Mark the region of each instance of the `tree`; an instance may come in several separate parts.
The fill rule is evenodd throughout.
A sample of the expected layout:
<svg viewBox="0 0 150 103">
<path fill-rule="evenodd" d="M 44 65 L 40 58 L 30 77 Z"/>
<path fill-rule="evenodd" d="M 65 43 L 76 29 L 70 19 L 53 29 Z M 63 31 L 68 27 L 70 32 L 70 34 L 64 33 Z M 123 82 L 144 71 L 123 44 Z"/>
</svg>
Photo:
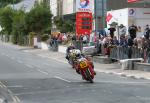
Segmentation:
<svg viewBox="0 0 150 103">
<path fill-rule="evenodd" d="M 44 4 L 39 4 L 41 5 L 36 5 L 28 14 L 27 12 L 26 19 L 26 23 L 29 28 L 29 30 L 30 30 L 37 33 L 38 41 L 40 41 L 40 37 L 45 30 L 49 27 L 51 27 L 51 19 L 52 15 L 50 11 L 49 7 L 48 7 Z"/>
<path fill-rule="evenodd" d="M 64 23 L 62 27 L 61 32 L 74 32 L 74 26 L 75 26 L 73 22 L 69 20 L 65 22 Z"/>
<path fill-rule="evenodd" d="M 24 36 L 28 34 L 28 31 L 26 26 L 25 17 L 25 12 L 21 10 L 18 11 L 15 11 L 14 13 L 12 27 L 13 42 L 13 43 L 17 44 L 18 42 L 21 46 L 23 43 Z"/>
<path fill-rule="evenodd" d="M 61 17 L 57 16 L 55 17 L 54 18 L 54 22 L 57 28 L 57 29 L 61 30 L 62 27 L 64 23 Z"/>
<path fill-rule="evenodd" d="M 0 9 L 0 24 L 3 29 L 3 31 L 5 31 L 9 36 L 11 34 L 12 30 L 13 14 L 15 12 L 9 7 L 4 8 Z"/>
<path fill-rule="evenodd" d="M 75 26 L 73 22 L 74 21 L 69 20 L 65 21 L 60 17 L 58 17 L 58 16 L 54 18 L 54 22 L 58 30 L 59 28 L 60 32 L 66 33 L 67 32 L 74 32 L 75 30 L 74 31 L 75 27 L 74 29 Z"/>
</svg>

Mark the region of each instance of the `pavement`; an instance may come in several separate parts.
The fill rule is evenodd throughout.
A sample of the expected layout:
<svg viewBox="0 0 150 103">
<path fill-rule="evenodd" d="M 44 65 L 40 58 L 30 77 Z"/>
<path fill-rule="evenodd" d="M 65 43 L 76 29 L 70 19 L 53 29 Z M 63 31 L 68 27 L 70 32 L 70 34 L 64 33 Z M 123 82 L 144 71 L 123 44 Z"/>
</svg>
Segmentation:
<svg viewBox="0 0 150 103">
<path fill-rule="evenodd" d="M 121 65 L 119 63 L 111 64 L 102 64 L 94 62 L 95 70 L 98 72 L 110 74 L 113 74 L 125 77 L 129 77 L 139 79 L 146 79 L 150 80 L 150 72 L 137 70 L 125 70 L 121 69 Z M 25 52 L 31 53 L 39 56 L 45 58 L 49 58 L 63 63 L 67 63 L 68 64 L 67 60 L 65 59 L 65 55 L 64 53 L 56 52 L 55 52 L 48 50 L 35 49 L 31 47 L 24 47 L 16 45 L 13 45 L 9 43 L 8 43 L 4 45 L 9 45 L 14 46 L 14 47 L 24 51 Z"/>
</svg>

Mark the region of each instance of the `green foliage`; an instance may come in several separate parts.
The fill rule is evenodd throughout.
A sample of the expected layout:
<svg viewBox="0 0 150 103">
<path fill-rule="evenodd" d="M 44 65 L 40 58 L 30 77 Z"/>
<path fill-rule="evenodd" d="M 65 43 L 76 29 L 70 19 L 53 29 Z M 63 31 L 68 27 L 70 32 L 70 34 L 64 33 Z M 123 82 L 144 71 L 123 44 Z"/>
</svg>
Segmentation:
<svg viewBox="0 0 150 103">
<path fill-rule="evenodd" d="M 59 31 L 64 33 L 69 32 L 74 32 L 75 30 L 75 26 L 73 22 L 69 20 L 67 21 L 63 21 L 63 19 L 59 17 L 55 17 L 54 20 L 54 22 L 57 27 L 57 29 L 61 30 Z"/>
<path fill-rule="evenodd" d="M 13 31 L 12 34 L 13 34 L 12 37 L 12 43 L 14 44 L 18 44 L 18 35 L 17 31 Z"/>
<path fill-rule="evenodd" d="M 28 32 L 26 27 L 25 16 L 25 12 L 21 10 L 17 11 L 14 12 L 12 27 L 12 31 L 13 29 L 12 35 L 15 35 L 13 36 L 15 40 L 16 39 L 18 44 L 21 45 L 23 45 L 24 41 L 23 43 L 24 37 L 24 35 L 27 35 L 27 31 Z"/>
<path fill-rule="evenodd" d="M 26 21 L 27 25 L 29 28 L 29 30 L 31 30 L 39 34 L 40 33 L 41 35 L 43 31 L 44 32 L 47 28 L 47 27 L 51 27 L 51 19 L 52 15 L 49 8 L 43 4 L 44 5 L 38 5 L 34 8 L 28 13 L 27 12 Z"/>
<path fill-rule="evenodd" d="M 49 39 L 49 35 L 47 34 L 45 34 L 40 37 L 42 37 L 41 40 L 45 42 L 46 41 Z"/>
<path fill-rule="evenodd" d="M 60 30 L 62 27 L 64 22 L 63 21 L 61 17 L 57 16 L 55 17 L 54 18 L 54 22 L 58 29 Z"/>
<path fill-rule="evenodd" d="M 0 24 L 4 31 L 5 31 L 9 36 L 12 31 L 12 26 L 13 18 L 14 14 L 13 16 L 14 12 L 11 8 L 7 7 L 5 8 L 1 8 L 0 11 Z"/>
<path fill-rule="evenodd" d="M 23 34 L 27 33 L 27 30 L 25 18 L 25 12 L 21 10 L 17 11 L 14 13 L 13 22 L 12 24 L 13 30 L 17 30 L 19 32 Z"/>
<path fill-rule="evenodd" d="M 62 25 L 61 32 L 67 33 L 65 32 L 73 32 L 74 30 L 74 23 L 71 21 L 66 21 L 65 23 L 64 21 L 63 27 Z"/>
<path fill-rule="evenodd" d="M 51 19 L 52 15 L 50 11 L 49 7 L 43 4 L 40 5 L 36 5 L 30 12 L 26 13 L 24 11 L 20 10 L 14 10 L 8 7 L 0 9 L 0 24 L 3 29 L 3 34 L 5 31 L 5 34 L 12 35 L 12 41 L 15 45 L 16 44 L 24 45 L 22 44 L 27 42 L 25 41 L 28 36 L 26 35 L 29 35 L 29 41 L 32 45 L 33 43 L 31 42 L 36 32 L 38 38 L 42 37 L 41 36 L 41 34 L 48 33 L 50 33 L 51 29 Z M 43 37 L 44 39 L 47 37 Z"/>
</svg>

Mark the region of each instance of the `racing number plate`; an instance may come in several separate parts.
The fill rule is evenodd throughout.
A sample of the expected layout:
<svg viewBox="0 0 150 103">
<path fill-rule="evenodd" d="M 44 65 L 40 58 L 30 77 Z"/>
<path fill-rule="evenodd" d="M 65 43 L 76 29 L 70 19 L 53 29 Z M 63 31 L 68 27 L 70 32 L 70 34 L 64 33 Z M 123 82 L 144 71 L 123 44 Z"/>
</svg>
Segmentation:
<svg viewBox="0 0 150 103">
<path fill-rule="evenodd" d="M 81 61 L 80 64 L 81 69 L 86 68 L 88 66 L 87 62 L 83 61 Z"/>
</svg>

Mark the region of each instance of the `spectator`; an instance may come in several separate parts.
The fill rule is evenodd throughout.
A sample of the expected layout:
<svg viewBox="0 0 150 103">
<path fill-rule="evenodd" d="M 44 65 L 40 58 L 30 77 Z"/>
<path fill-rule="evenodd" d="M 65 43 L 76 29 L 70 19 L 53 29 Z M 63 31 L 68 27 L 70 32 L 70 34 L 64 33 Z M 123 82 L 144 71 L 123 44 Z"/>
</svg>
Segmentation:
<svg viewBox="0 0 150 103">
<path fill-rule="evenodd" d="M 150 30 L 149 25 L 146 25 L 146 27 L 144 33 L 144 37 L 147 39 L 149 39 L 150 35 Z"/>
<path fill-rule="evenodd" d="M 125 38 L 126 32 L 126 28 L 122 23 L 119 27 L 119 34 L 120 36 L 124 36 Z"/>
<path fill-rule="evenodd" d="M 82 41 L 83 41 L 83 36 L 85 35 L 81 34 L 79 37 L 79 40 Z"/>
<path fill-rule="evenodd" d="M 120 37 L 120 44 L 119 42 L 120 46 L 124 47 L 128 47 L 128 45 L 127 41 L 128 37 Z"/>
<path fill-rule="evenodd" d="M 98 54 L 101 53 L 101 46 L 102 42 L 100 37 L 98 36 L 97 35 L 96 43 L 95 47 L 97 48 L 97 52 Z"/>
<path fill-rule="evenodd" d="M 142 49 L 142 38 L 138 38 L 140 39 L 137 39 L 138 48 L 141 49 Z"/>
<path fill-rule="evenodd" d="M 76 41 L 77 39 L 75 33 L 72 37 L 72 41 Z"/>
<path fill-rule="evenodd" d="M 129 32 L 131 39 L 132 39 L 136 38 L 136 34 L 138 29 L 137 30 L 137 25 L 136 27 L 133 23 L 129 28 Z"/>
<path fill-rule="evenodd" d="M 65 33 L 64 33 L 62 37 L 63 42 L 64 41 L 67 41 L 67 37 Z"/>
<path fill-rule="evenodd" d="M 117 45 L 119 45 L 119 41 L 118 41 L 116 36 L 114 36 L 113 41 L 113 45 L 119 46 Z"/>
<path fill-rule="evenodd" d="M 88 40 L 87 35 L 83 35 L 83 43 L 86 44 Z"/>
<path fill-rule="evenodd" d="M 128 39 L 128 58 L 131 59 L 132 57 L 132 49 L 133 43 L 134 45 L 133 39 L 134 38 L 130 37 Z"/>
<path fill-rule="evenodd" d="M 134 47 L 138 47 L 138 43 L 136 37 L 133 41 L 133 45 Z"/>
<path fill-rule="evenodd" d="M 110 32 L 111 39 L 112 38 L 114 37 L 114 32 L 116 31 L 115 27 L 111 25 L 109 29 L 108 29 Z"/>
<path fill-rule="evenodd" d="M 127 42 L 128 44 L 128 46 L 132 47 L 134 43 L 132 37 L 129 37 Z"/>
<path fill-rule="evenodd" d="M 73 45 L 76 47 L 77 47 L 77 42 L 76 44 L 77 38 L 75 34 L 73 34 L 72 39 L 71 37 Z"/>
</svg>

